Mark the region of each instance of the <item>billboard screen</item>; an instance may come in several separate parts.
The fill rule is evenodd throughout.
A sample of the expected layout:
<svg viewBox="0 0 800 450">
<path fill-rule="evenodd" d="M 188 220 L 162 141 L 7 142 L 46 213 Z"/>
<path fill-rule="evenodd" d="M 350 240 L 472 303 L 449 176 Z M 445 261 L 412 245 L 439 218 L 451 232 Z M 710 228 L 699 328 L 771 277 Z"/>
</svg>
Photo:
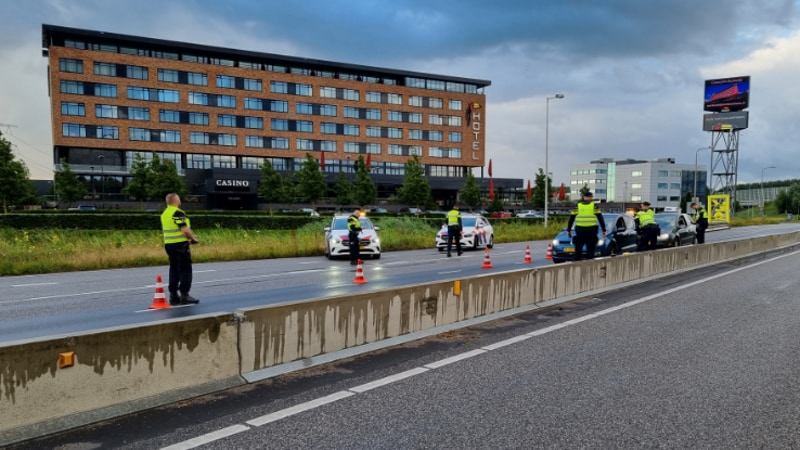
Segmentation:
<svg viewBox="0 0 800 450">
<path fill-rule="evenodd" d="M 704 110 L 711 112 L 722 112 L 739 111 L 745 109 L 749 106 L 750 80 L 750 76 L 737 77 L 720 79 L 706 80 L 705 84 L 704 103 Z"/>
<path fill-rule="evenodd" d="M 749 115 L 749 111 L 739 111 L 737 112 L 728 112 L 720 113 L 704 114 L 703 119 L 703 131 L 733 131 L 748 128 Z"/>
</svg>

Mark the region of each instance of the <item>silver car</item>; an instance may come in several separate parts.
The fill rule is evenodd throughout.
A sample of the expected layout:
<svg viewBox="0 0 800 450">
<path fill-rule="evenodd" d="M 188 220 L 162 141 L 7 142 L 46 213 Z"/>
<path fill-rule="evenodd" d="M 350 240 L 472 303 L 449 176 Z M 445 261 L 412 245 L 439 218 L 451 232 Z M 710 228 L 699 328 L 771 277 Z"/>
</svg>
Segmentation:
<svg viewBox="0 0 800 450">
<path fill-rule="evenodd" d="M 492 248 L 494 240 L 493 229 L 487 218 L 479 214 L 466 213 L 461 215 L 462 219 L 461 245 L 463 249 L 477 249 L 481 247 Z M 445 223 L 436 235 L 435 242 L 436 246 L 439 251 L 443 251 L 447 248 L 448 232 L 448 228 Z"/>
<path fill-rule="evenodd" d="M 349 232 L 347 223 L 349 215 L 335 215 L 332 220 L 330 225 L 324 228 L 326 245 L 325 246 L 325 256 L 329 259 L 340 257 L 343 258 L 349 257 Z M 360 219 L 362 230 L 359 235 L 359 248 L 361 257 L 369 257 L 373 259 L 379 259 L 381 256 L 381 242 L 378 236 L 379 227 L 375 226 L 367 217 L 361 217 Z"/>
</svg>

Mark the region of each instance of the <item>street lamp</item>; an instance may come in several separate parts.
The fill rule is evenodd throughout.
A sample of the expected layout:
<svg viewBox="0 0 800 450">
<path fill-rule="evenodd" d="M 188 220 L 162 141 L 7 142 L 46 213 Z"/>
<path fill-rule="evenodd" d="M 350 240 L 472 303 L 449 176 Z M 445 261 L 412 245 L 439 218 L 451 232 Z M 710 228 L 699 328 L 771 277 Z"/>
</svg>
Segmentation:
<svg viewBox="0 0 800 450">
<path fill-rule="evenodd" d="M 764 171 L 768 169 L 775 169 L 776 167 L 771 165 L 771 166 L 766 167 L 762 168 L 761 179 L 760 192 L 761 202 L 760 208 L 762 218 L 764 215 L 764 192 L 763 187 Z"/>
<path fill-rule="evenodd" d="M 105 182 L 104 175 L 104 155 L 99 155 L 98 158 L 100 160 L 101 164 L 101 201 L 103 201 L 105 197 L 105 193 L 104 186 Z"/>
<path fill-rule="evenodd" d="M 625 214 L 626 212 L 627 189 L 628 183 L 629 182 L 625 181 L 624 182 L 623 194 L 622 205 L 622 213 Z"/>
<path fill-rule="evenodd" d="M 698 159 L 699 151 L 704 150 L 710 150 L 710 147 L 701 147 L 696 150 L 695 170 L 694 173 L 694 188 L 693 195 L 694 201 L 699 201 L 699 196 L 697 190 L 698 168 Z"/>
<path fill-rule="evenodd" d="M 95 183 L 94 176 L 94 166 L 90 166 L 91 172 L 91 179 L 90 186 L 92 198 L 93 202 L 95 199 L 96 194 L 94 184 Z"/>
<path fill-rule="evenodd" d="M 564 99 L 564 94 L 556 94 L 552 97 L 546 97 L 546 116 L 545 139 L 545 170 L 544 170 L 546 178 L 545 182 L 544 215 L 544 227 L 547 228 L 548 224 L 548 220 L 549 186 L 549 179 L 547 174 L 549 173 L 549 102 L 553 99 Z"/>
</svg>

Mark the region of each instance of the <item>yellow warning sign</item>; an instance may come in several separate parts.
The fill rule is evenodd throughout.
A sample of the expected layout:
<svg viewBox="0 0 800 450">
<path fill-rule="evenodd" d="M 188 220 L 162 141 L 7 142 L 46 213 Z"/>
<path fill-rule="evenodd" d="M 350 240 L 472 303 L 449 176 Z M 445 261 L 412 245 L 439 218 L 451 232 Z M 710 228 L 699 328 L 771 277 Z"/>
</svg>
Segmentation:
<svg viewBox="0 0 800 450">
<path fill-rule="evenodd" d="M 709 195 L 708 198 L 710 209 L 710 222 L 723 222 L 730 223 L 730 195 L 726 194 L 718 194 L 716 195 Z"/>
</svg>

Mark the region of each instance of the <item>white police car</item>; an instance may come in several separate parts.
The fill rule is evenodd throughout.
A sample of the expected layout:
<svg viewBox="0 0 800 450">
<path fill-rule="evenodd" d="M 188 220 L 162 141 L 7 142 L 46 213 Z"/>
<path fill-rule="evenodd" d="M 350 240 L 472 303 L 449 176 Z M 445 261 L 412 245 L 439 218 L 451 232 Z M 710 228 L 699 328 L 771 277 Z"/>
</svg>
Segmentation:
<svg viewBox="0 0 800 450">
<path fill-rule="evenodd" d="M 349 215 L 335 215 L 332 219 L 330 225 L 324 228 L 325 236 L 325 256 L 329 259 L 349 257 L 349 234 L 347 222 Z M 361 217 L 360 219 L 362 230 L 359 235 L 359 245 L 361 258 L 369 257 L 373 259 L 379 259 L 381 255 L 381 243 L 377 233 L 379 227 L 374 226 L 368 217 Z"/>
<path fill-rule="evenodd" d="M 463 249 L 477 249 L 481 247 L 492 248 L 494 241 L 493 228 L 486 217 L 480 214 L 461 213 L 462 221 L 461 245 Z M 440 251 L 446 250 L 448 237 L 448 228 L 445 223 L 437 234 L 435 240 L 436 247 Z M 455 242 L 452 246 L 455 247 Z"/>
</svg>

